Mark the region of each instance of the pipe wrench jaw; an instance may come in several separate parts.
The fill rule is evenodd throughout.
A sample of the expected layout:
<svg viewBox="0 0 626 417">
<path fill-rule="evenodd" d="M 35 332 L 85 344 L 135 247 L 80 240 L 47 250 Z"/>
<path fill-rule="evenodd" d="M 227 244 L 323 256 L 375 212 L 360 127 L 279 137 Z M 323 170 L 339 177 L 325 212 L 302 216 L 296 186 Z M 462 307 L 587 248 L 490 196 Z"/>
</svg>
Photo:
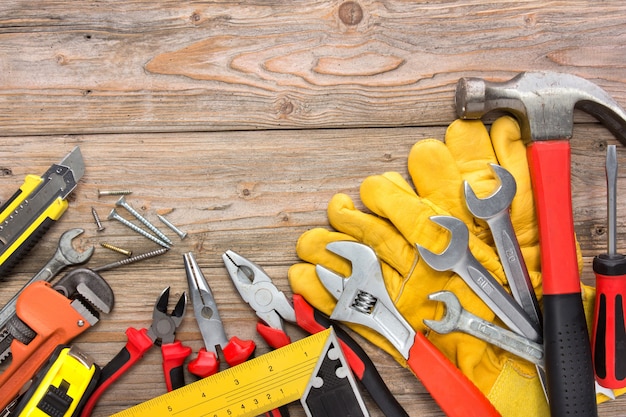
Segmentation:
<svg viewBox="0 0 626 417">
<path fill-rule="evenodd" d="M 389 340 L 404 357 L 408 359 L 410 349 L 414 342 L 415 336 L 415 331 L 399 312 L 391 300 L 385 286 L 379 260 L 375 252 L 369 247 L 360 243 L 351 241 L 339 241 L 329 243 L 326 248 L 330 251 L 344 258 L 352 263 L 352 274 L 347 279 L 320 265 L 316 265 L 317 274 L 325 288 L 337 299 L 337 303 L 330 317 L 333 320 L 359 324 L 374 330 Z"/>
</svg>

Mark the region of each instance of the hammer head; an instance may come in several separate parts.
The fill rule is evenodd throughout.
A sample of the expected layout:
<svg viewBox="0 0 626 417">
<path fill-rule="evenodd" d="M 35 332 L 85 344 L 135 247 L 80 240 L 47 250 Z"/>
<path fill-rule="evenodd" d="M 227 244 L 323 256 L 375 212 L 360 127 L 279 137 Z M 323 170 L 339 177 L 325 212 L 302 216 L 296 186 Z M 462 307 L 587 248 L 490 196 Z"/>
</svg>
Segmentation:
<svg viewBox="0 0 626 417">
<path fill-rule="evenodd" d="M 578 108 L 594 116 L 608 128 L 621 143 L 626 144 L 626 111 L 600 87 L 587 80 L 570 74 L 551 72 L 524 72 L 506 82 L 491 82 L 478 78 L 461 78 L 457 84 L 455 100 L 457 113 L 460 118 L 469 119 L 477 119 L 492 110 L 504 110 L 513 114 L 520 123 L 522 137 L 526 142 L 548 140 L 571 139 L 573 132 L 573 121 L 574 109 Z"/>
</svg>

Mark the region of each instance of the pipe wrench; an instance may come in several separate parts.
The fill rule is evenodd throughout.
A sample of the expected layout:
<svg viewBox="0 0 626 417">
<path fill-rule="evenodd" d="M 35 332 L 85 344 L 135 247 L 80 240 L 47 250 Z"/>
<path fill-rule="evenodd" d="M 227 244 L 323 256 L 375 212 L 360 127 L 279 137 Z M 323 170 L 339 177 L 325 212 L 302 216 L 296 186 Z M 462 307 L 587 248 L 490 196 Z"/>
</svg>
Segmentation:
<svg viewBox="0 0 626 417">
<path fill-rule="evenodd" d="M 407 361 L 409 367 L 425 387 L 444 412 L 451 417 L 478 417 L 499 416 L 500 414 L 479 389 L 422 334 L 415 331 L 397 309 L 391 300 L 384 283 L 380 263 L 373 249 L 360 243 L 348 241 L 338 241 L 327 244 L 326 249 L 350 261 L 352 265 L 352 274 L 348 278 L 339 275 L 321 265 L 316 265 L 316 272 L 325 288 L 338 300 L 330 318 L 334 320 L 358 324 L 371 328 L 389 340 Z"/>
<path fill-rule="evenodd" d="M 55 286 L 43 281 L 36 282 L 26 288 L 19 297 L 16 304 L 16 316 L 8 325 L 11 336 L 5 340 L 12 339 L 10 346 L 12 359 L 10 365 L 0 376 L 0 408 L 4 408 L 19 394 L 20 390 L 37 372 L 46 362 L 58 345 L 66 344 L 99 321 L 99 311 L 106 313 L 111 311 L 114 301 L 113 292 L 105 280 L 96 273 L 87 269 L 76 269 L 61 278 Z"/>
</svg>

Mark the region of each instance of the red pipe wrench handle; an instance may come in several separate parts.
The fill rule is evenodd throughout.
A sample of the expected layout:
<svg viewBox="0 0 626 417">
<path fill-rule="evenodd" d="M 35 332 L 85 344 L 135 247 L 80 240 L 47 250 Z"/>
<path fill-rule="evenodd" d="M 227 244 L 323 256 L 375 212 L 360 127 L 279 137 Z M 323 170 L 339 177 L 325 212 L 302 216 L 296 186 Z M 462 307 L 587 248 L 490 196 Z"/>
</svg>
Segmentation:
<svg viewBox="0 0 626 417">
<path fill-rule="evenodd" d="M 182 345 L 180 341 L 177 340 L 172 343 L 164 344 L 161 346 L 161 350 L 163 362 L 163 368 L 166 385 L 168 392 L 182 387 L 185 385 L 184 378 L 184 370 L 183 365 L 186 358 L 191 354 L 192 350 L 190 347 Z"/>
<path fill-rule="evenodd" d="M 109 363 L 103 367 L 100 376 L 96 390 L 92 394 L 82 410 L 81 417 L 89 417 L 102 394 L 131 367 L 144 356 L 145 353 L 153 346 L 153 342 L 147 334 L 147 329 L 142 329 L 138 330 L 131 327 L 126 330 L 127 339 L 127 343 Z"/>
<path fill-rule="evenodd" d="M 500 414 L 493 405 L 477 387 L 421 333 L 417 332 L 406 363 L 428 391 L 433 398 L 448 417 L 500 417 Z"/>
<path fill-rule="evenodd" d="M 570 171 L 571 159 L 569 141 L 536 141 L 528 146 L 528 158 L 537 211 L 542 266 L 544 318 L 544 340 L 545 358 L 551 414 L 555 416 L 572 415 L 597 416 L 595 388 L 590 341 L 582 303 L 573 220 Z"/>
</svg>

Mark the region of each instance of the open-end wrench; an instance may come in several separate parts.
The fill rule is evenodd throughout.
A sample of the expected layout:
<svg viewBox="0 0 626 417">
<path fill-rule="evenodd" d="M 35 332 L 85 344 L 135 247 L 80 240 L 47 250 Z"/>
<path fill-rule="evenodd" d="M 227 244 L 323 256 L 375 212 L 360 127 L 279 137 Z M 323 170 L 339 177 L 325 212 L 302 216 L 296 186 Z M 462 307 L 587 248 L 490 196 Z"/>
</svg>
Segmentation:
<svg viewBox="0 0 626 417">
<path fill-rule="evenodd" d="M 331 319 L 346 322 L 360 324 L 370 328 L 381 334 L 400 352 L 415 375 L 422 383 L 448 417 L 477 417 L 500 416 L 498 412 L 477 387 L 420 332 L 416 332 L 396 308 L 389 295 L 384 283 L 380 262 L 373 249 L 357 242 L 349 241 L 337 241 L 327 244 L 326 249 L 344 258 L 352 264 L 352 273 L 350 277 L 345 278 L 320 265 L 316 265 L 316 272 L 325 288 L 337 299 L 337 303 L 331 315 Z"/>
<path fill-rule="evenodd" d="M 5 337 L 4 330 L 8 322 L 15 314 L 15 308 L 17 299 L 26 287 L 31 284 L 38 281 L 44 281 L 49 282 L 64 268 L 68 266 L 80 265 L 88 261 L 94 252 L 93 246 L 82 252 L 77 251 L 72 244 L 73 239 L 82 234 L 85 230 L 78 228 L 70 229 L 61 235 L 57 249 L 53 256 L 36 275 L 31 278 L 13 297 L 0 311 L 0 330 L 4 334 L 0 335 L 0 340 Z"/>
<path fill-rule="evenodd" d="M 522 308 L 511 296 L 480 263 L 473 255 L 469 248 L 469 232 L 467 226 L 459 219 L 449 216 L 433 216 L 429 219 L 450 231 L 451 237 L 448 247 L 441 253 L 437 254 L 419 245 L 416 245 L 421 256 L 430 267 L 438 271 L 446 271 L 451 270 L 457 273 L 493 312 L 512 330 L 540 344 L 542 340 L 542 331 L 536 324 L 532 322 Z"/>
<path fill-rule="evenodd" d="M 495 345 L 528 361 L 541 367 L 544 367 L 544 350 L 542 345 L 532 341 L 525 337 L 483 319 L 464 309 L 455 294 L 449 291 L 439 291 L 429 295 L 429 299 L 445 303 L 445 312 L 441 320 L 424 320 L 425 324 L 434 331 L 441 334 L 447 334 L 454 331 L 464 332 L 488 343 Z"/>
<path fill-rule="evenodd" d="M 466 204 L 470 212 L 477 218 L 485 220 L 489 226 L 506 276 L 514 298 L 538 328 L 542 328 L 541 312 L 517 238 L 510 218 L 510 207 L 517 190 L 515 179 L 507 170 L 496 164 L 490 164 L 492 170 L 500 184 L 498 188 L 489 196 L 485 198 L 478 198 L 466 180 L 464 186 Z"/>
</svg>

